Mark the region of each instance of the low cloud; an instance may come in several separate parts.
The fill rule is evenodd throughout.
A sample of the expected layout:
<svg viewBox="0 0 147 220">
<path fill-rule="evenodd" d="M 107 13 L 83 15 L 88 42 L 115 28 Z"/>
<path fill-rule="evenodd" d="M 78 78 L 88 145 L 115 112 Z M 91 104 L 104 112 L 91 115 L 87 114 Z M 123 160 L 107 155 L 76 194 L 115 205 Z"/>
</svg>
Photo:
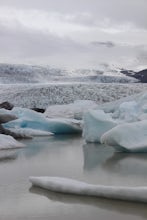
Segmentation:
<svg viewBox="0 0 147 220">
<path fill-rule="evenodd" d="M 145 0 L 126 0 L 122 1 L 116 0 L 101 0 L 61 0 L 63 1 L 56 0 L 52 1 L 48 0 L 29 0 L 24 1 L 16 0 L 0 0 L 0 62 L 32 62 L 36 63 L 40 62 L 57 65 L 79 65 L 84 66 L 97 67 L 102 63 L 108 63 L 108 65 L 112 63 L 129 66 L 139 65 L 146 60 L 146 50 L 142 50 L 141 44 L 145 45 L 147 36 L 147 21 L 146 17 L 147 3 Z"/>
<path fill-rule="evenodd" d="M 115 43 L 111 41 L 102 42 L 100 41 L 94 41 L 90 43 L 94 46 L 103 46 L 108 48 L 112 48 L 115 47 Z"/>
</svg>

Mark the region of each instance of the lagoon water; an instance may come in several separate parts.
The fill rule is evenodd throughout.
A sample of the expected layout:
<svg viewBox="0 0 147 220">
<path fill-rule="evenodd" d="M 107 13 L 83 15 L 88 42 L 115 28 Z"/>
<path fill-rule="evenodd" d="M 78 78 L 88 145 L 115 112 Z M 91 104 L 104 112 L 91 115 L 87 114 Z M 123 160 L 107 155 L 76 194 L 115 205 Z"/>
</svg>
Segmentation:
<svg viewBox="0 0 147 220">
<path fill-rule="evenodd" d="M 50 192 L 36 187 L 32 187 L 29 181 L 29 176 L 57 176 L 71 178 L 95 184 L 132 186 L 147 185 L 147 154 L 138 154 L 116 153 L 114 151 L 111 147 L 94 144 L 85 144 L 81 137 L 65 136 L 59 136 L 57 137 L 41 137 L 23 141 L 27 147 L 20 149 L 0 151 L 0 220 L 45 220 L 49 219 L 54 220 L 73 220 L 77 219 L 84 220 L 95 220 L 99 219 L 104 220 L 108 219 L 113 220 L 136 220 L 147 219 L 147 204 L 101 199 L 97 198 L 63 194 L 59 193 Z"/>
</svg>

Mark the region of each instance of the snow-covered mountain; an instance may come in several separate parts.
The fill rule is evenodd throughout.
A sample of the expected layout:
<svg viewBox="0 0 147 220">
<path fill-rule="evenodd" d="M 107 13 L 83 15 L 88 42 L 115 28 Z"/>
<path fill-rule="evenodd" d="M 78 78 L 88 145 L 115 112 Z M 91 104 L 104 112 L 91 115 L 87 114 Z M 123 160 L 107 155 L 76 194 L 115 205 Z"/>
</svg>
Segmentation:
<svg viewBox="0 0 147 220">
<path fill-rule="evenodd" d="M 111 70 L 104 71 L 96 69 L 66 69 L 54 68 L 47 66 L 39 66 L 11 64 L 0 64 L 0 84 L 8 84 L 37 83 L 68 82 L 85 82 L 106 83 L 130 83 L 137 82 L 137 79 L 131 78 L 133 77 L 126 76 L 122 73 L 119 72 L 121 71 L 113 70 L 109 69 Z"/>
</svg>

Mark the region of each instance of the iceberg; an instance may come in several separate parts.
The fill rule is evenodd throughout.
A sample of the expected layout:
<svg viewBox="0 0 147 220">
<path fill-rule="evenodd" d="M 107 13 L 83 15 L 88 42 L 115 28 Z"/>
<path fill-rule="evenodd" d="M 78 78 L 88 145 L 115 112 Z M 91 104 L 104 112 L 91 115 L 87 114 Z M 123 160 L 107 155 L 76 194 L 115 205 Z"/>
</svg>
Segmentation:
<svg viewBox="0 0 147 220">
<path fill-rule="evenodd" d="M 94 101 L 88 100 L 78 100 L 74 102 L 75 103 L 60 105 L 52 105 L 47 108 L 44 114 L 46 117 L 51 118 L 71 118 L 82 119 L 83 113 L 91 109 L 93 109 L 97 107 L 97 105 Z"/>
<path fill-rule="evenodd" d="M 0 112 L 0 124 L 3 123 L 5 123 L 16 119 L 18 118 L 14 115 L 10 114 L 1 114 Z"/>
<path fill-rule="evenodd" d="M 120 120 L 121 121 L 126 122 L 130 122 L 137 121 L 138 116 L 140 111 L 140 108 L 136 101 L 131 101 L 129 102 L 125 102 L 121 103 L 117 110 L 113 113 L 112 117 Z"/>
<path fill-rule="evenodd" d="M 39 130 L 38 133 L 39 135 L 39 131 L 43 131 L 52 133 L 57 134 L 72 134 L 80 133 L 82 132 L 81 123 L 79 120 L 63 118 L 59 118 L 51 119 L 46 118 L 44 114 L 36 112 L 32 110 L 24 108 L 16 107 L 12 109 L 11 114 L 15 115 L 18 119 L 4 123 L 3 126 L 8 129 L 17 129 L 21 128 L 26 129 L 30 129 Z M 33 133 L 36 131 L 28 130 L 30 131 L 26 130 L 24 132 L 32 133 L 33 131 Z M 36 133 L 37 135 L 37 130 Z"/>
<path fill-rule="evenodd" d="M 57 177 L 48 177 L 44 176 L 46 177 L 30 177 L 29 179 L 32 184 L 32 185 L 36 186 L 52 191 L 63 193 L 81 195 L 98 197 L 110 199 L 115 199 L 131 201 L 140 202 L 147 202 L 147 187 L 141 186 L 134 187 L 114 186 L 97 185 L 86 183 L 81 181 L 77 181 L 72 179 Z"/>
<path fill-rule="evenodd" d="M 25 145 L 17 141 L 12 137 L 8 135 L 6 135 L 0 134 L 0 149 L 7 149 L 18 148 L 26 146 Z"/>
<path fill-rule="evenodd" d="M 102 135 L 101 139 L 101 143 L 104 144 L 109 145 L 113 147 L 118 151 L 137 152 L 147 152 L 147 120 L 142 120 L 144 121 L 140 121 L 131 123 L 127 123 L 121 124 L 111 129 Z"/>
<path fill-rule="evenodd" d="M 111 116 L 108 114 L 104 113 L 104 111 L 102 110 L 92 110 L 90 111 L 85 113 L 84 116 L 83 121 L 84 119 L 83 132 L 83 137 L 85 138 L 86 142 L 100 142 L 100 139 L 101 137 L 104 133 L 117 125 L 117 123 L 112 120 Z"/>
<path fill-rule="evenodd" d="M 11 114 L 15 115 L 17 118 L 29 119 L 33 120 L 31 119 L 39 121 L 45 120 L 45 118 L 43 114 L 41 113 L 36 112 L 30 109 L 18 107 L 14 107 L 11 111 Z"/>
<path fill-rule="evenodd" d="M 39 130 L 28 128 L 10 128 L 12 129 L 8 129 L 12 132 L 18 133 L 16 134 L 23 136 L 21 137 L 25 136 L 24 137 L 28 136 L 26 137 L 41 136 L 50 136 L 54 134 L 52 133 L 47 131 Z"/>
<path fill-rule="evenodd" d="M 44 118 L 43 120 L 37 120 L 35 117 L 35 120 L 32 116 L 32 119 L 25 119 L 21 118 L 7 123 L 3 124 L 4 127 L 8 129 L 15 128 L 27 128 L 39 130 L 50 132 L 56 135 L 59 134 L 74 134 L 81 133 L 82 131 L 80 122 L 76 120 L 72 119 L 48 119 Z"/>
</svg>

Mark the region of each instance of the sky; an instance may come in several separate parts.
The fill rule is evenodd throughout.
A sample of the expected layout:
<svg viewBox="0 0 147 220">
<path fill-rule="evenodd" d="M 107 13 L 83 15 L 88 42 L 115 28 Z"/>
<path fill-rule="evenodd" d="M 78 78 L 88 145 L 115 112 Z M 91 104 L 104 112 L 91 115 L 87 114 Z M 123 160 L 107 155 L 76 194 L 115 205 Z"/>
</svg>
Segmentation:
<svg viewBox="0 0 147 220">
<path fill-rule="evenodd" d="M 147 7 L 147 0 L 70 0 L 0 0 L 0 63 L 20 63 L 31 64 L 48 65 L 58 67 L 95 68 L 99 69 L 108 68 L 116 68 L 142 69 L 147 67 L 147 19 L 146 15 Z"/>
</svg>

